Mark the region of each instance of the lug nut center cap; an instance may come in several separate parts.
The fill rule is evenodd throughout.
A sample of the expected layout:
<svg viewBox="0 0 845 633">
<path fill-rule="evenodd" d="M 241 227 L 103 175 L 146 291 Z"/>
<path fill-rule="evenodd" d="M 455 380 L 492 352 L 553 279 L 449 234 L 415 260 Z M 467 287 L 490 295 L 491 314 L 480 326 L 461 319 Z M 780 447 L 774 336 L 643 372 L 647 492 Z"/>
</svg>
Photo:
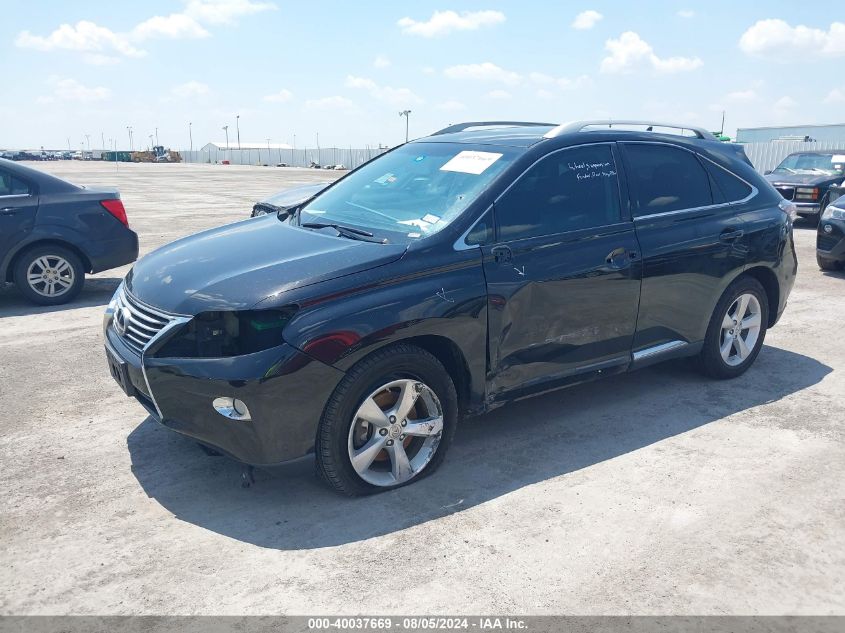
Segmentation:
<svg viewBox="0 0 845 633">
<path fill-rule="evenodd" d="M 394 424 L 389 427 L 388 432 L 389 437 L 393 439 L 398 439 L 402 432 L 401 426 L 397 424 Z"/>
</svg>

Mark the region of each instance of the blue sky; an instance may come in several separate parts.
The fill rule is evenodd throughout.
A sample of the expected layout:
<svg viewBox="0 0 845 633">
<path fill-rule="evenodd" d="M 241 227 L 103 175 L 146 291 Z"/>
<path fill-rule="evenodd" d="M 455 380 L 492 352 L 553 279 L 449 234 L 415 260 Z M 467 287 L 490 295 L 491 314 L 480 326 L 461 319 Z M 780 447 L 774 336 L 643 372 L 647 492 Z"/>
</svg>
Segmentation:
<svg viewBox="0 0 845 633">
<path fill-rule="evenodd" d="M 845 122 L 845 30 L 841 2 L 648 1 L 632 2 L 496 1 L 380 2 L 255 0 L 37 1 L 6 0 L 0 25 L 0 69 L 7 89 L 0 103 L 0 147 L 68 147 L 76 149 L 89 133 L 92 148 L 114 137 L 121 148 L 128 145 L 126 125 L 133 127 L 137 144 L 144 144 L 157 127 L 162 144 L 186 149 L 191 120 L 195 147 L 225 137 L 221 127 L 228 123 L 233 140 L 236 114 L 240 114 L 241 141 L 296 143 L 297 147 L 329 146 L 393 145 L 404 140 L 404 121 L 397 112 L 410 108 L 411 136 L 421 136 L 454 121 L 483 119 L 566 120 L 601 117 L 654 119 L 694 123 L 718 130 L 723 109 L 727 111 L 726 130 L 755 125 Z"/>
</svg>

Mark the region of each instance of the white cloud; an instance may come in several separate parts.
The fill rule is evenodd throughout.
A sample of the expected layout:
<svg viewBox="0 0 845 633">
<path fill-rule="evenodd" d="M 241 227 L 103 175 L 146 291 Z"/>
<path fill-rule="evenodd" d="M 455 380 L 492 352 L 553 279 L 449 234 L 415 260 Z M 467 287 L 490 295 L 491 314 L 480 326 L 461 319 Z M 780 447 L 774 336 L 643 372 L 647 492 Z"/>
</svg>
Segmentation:
<svg viewBox="0 0 845 633">
<path fill-rule="evenodd" d="M 210 92 L 208 85 L 198 81 L 192 80 L 185 83 L 178 85 L 171 89 L 171 94 L 176 97 L 184 99 L 198 97 L 206 95 Z"/>
<path fill-rule="evenodd" d="M 765 19 L 757 22 L 745 31 L 739 41 L 739 48 L 747 54 L 769 58 L 778 57 L 785 59 L 796 59 L 796 52 L 806 55 L 835 57 L 845 55 L 845 22 L 833 22 L 827 31 L 802 25 L 792 27 L 786 21 L 779 19 Z"/>
<path fill-rule="evenodd" d="M 233 22 L 236 18 L 261 12 L 276 9 L 276 5 L 270 2 L 254 2 L 250 0 L 188 0 L 184 12 L 188 16 L 202 22 L 213 24 L 225 24 Z"/>
<path fill-rule="evenodd" d="M 747 102 L 757 100 L 757 94 L 755 90 L 751 89 L 736 91 L 729 93 L 725 96 L 725 100 L 729 102 Z"/>
<path fill-rule="evenodd" d="M 18 35 L 15 41 L 16 46 L 23 48 L 29 48 L 45 52 L 61 50 L 67 50 L 85 52 L 112 52 L 131 57 L 143 57 L 147 52 L 136 48 L 128 42 L 127 38 L 108 29 L 86 20 L 80 20 L 75 25 L 63 24 L 47 36 L 34 35 L 25 30 Z"/>
<path fill-rule="evenodd" d="M 94 53 L 89 53 L 82 56 L 85 63 L 97 66 L 106 66 L 118 64 L 122 60 L 118 57 Z"/>
<path fill-rule="evenodd" d="M 828 104 L 834 104 L 841 103 L 845 104 L 845 91 L 838 89 L 832 89 L 828 94 L 823 100 L 823 103 Z"/>
<path fill-rule="evenodd" d="M 677 12 L 677 16 L 685 19 L 689 19 L 694 18 L 696 14 L 694 10 L 688 9 L 684 9 Z"/>
<path fill-rule="evenodd" d="M 291 100 L 293 96 L 292 92 L 286 89 L 279 90 L 279 92 L 267 95 L 263 97 L 263 101 L 278 103 L 285 103 Z"/>
<path fill-rule="evenodd" d="M 408 17 L 401 18 L 397 23 L 405 34 L 427 37 L 434 37 L 443 36 L 455 31 L 477 30 L 482 27 L 492 26 L 504 22 L 506 18 L 502 12 L 489 10 L 477 11 L 465 11 L 460 14 L 451 10 L 435 11 L 428 21 L 418 21 Z"/>
<path fill-rule="evenodd" d="M 436 73 L 436 69 L 430 66 L 426 66 L 421 69 L 421 70 L 424 74 L 431 75 Z"/>
<path fill-rule="evenodd" d="M 562 77 L 558 78 L 539 72 L 532 72 L 528 74 L 528 79 L 537 85 L 550 87 L 555 86 L 562 89 L 570 89 L 584 87 L 590 84 L 592 80 L 586 75 L 582 75 L 573 80 L 571 79 Z"/>
<path fill-rule="evenodd" d="M 782 113 L 788 110 L 795 108 L 798 104 L 793 98 L 788 96 L 784 96 L 777 100 L 773 105 L 774 110 Z"/>
<path fill-rule="evenodd" d="M 449 100 L 435 105 L 435 109 L 443 111 L 452 112 L 462 111 L 466 109 L 466 105 L 464 103 L 454 100 Z"/>
<path fill-rule="evenodd" d="M 656 55 L 652 47 L 635 32 L 627 30 L 616 39 L 608 39 L 605 44 L 605 48 L 610 54 L 602 60 L 600 68 L 602 73 L 611 73 L 628 72 L 641 67 L 649 67 L 658 72 L 667 73 L 690 71 L 704 65 L 699 57 L 677 57 L 661 58 Z"/>
<path fill-rule="evenodd" d="M 554 93 L 548 90 L 541 88 L 536 91 L 536 96 L 541 99 L 547 100 L 554 97 Z"/>
<path fill-rule="evenodd" d="M 351 88 L 362 89 L 366 90 L 372 97 L 378 100 L 383 101 L 395 106 L 403 106 L 417 104 L 423 102 L 420 98 L 408 88 L 397 88 L 386 86 L 381 86 L 371 79 L 349 75 L 346 77 L 346 86 Z"/>
<path fill-rule="evenodd" d="M 134 44 L 153 38 L 179 39 L 208 37 L 210 33 L 199 23 L 223 24 L 230 23 L 237 17 L 277 8 L 270 2 L 254 2 L 250 0 L 187 0 L 184 11 L 166 16 L 154 16 L 139 23 L 126 33 L 120 33 L 87 20 L 81 20 L 74 24 L 62 24 L 47 36 L 35 35 L 27 30 L 20 32 L 15 40 L 16 46 L 48 52 L 65 50 L 85 53 L 84 61 L 97 65 L 113 63 L 119 59 L 115 54 L 127 57 L 143 57 L 148 53 Z"/>
<path fill-rule="evenodd" d="M 75 79 L 51 77 L 48 81 L 53 87 L 53 94 L 49 96 L 42 96 L 37 98 L 36 102 L 44 104 L 56 101 L 65 102 L 71 101 L 87 103 L 105 100 L 111 97 L 111 89 L 104 87 L 86 87 Z"/>
<path fill-rule="evenodd" d="M 512 97 L 511 93 L 500 89 L 489 91 L 486 96 L 491 99 L 500 100 L 504 100 L 511 99 Z"/>
<path fill-rule="evenodd" d="M 445 76 L 451 79 L 491 81 L 512 85 L 519 84 L 522 78 L 518 73 L 506 70 L 490 62 L 483 62 L 485 63 L 460 65 L 449 67 L 444 70 Z"/>
<path fill-rule="evenodd" d="M 374 59 L 373 66 L 376 68 L 386 68 L 391 65 L 391 61 L 387 57 L 379 55 Z"/>
<path fill-rule="evenodd" d="M 186 38 L 193 39 L 207 37 L 211 34 L 192 18 L 184 14 L 176 13 L 166 16 L 154 16 L 136 25 L 130 34 L 133 39 L 142 40 L 153 38 L 182 39 Z"/>
<path fill-rule="evenodd" d="M 354 103 L 350 100 L 341 96 L 331 96 L 327 97 L 305 101 L 305 107 L 309 109 L 326 110 L 347 110 L 354 107 Z"/>
<path fill-rule="evenodd" d="M 588 30 L 593 28 L 604 16 L 600 13 L 594 10 L 587 10 L 578 14 L 571 25 L 573 29 L 582 30 Z"/>
</svg>

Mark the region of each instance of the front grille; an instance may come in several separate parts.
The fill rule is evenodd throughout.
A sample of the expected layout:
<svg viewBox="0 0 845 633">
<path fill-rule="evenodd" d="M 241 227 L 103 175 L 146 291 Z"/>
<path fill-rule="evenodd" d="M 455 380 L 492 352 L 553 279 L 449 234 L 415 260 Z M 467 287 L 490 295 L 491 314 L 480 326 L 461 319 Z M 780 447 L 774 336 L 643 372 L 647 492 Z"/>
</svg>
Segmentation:
<svg viewBox="0 0 845 633">
<path fill-rule="evenodd" d="M 793 200 L 795 193 L 795 187 L 787 186 L 775 186 L 776 190 L 787 200 Z"/>
<path fill-rule="evenodd" d="M 175 318 L 141 303 L 124 290 L 118 294 L 112 324 L 113 328 L 121 340 L 140 355 L 150 340 Z"/>
<path fill-rule="evenodd" d="M 840 237 L 826 234 L 822 233 L 817 233 L 817 249 L 824 251 L 830 251 L 836 246 L 840 239 Z"/>
</svg>

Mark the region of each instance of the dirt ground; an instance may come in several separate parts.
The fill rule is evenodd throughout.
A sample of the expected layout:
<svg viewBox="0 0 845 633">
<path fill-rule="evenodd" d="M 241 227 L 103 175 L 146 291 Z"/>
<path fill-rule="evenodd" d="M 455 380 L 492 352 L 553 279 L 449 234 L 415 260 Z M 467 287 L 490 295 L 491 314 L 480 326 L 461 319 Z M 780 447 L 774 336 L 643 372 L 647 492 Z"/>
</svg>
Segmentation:
<svg viewBox="0 0 845 633">
<path fill-rule="evenodd" d="M 402 490 L 362 499 L 341 498 L 316 481 L 309 461 L 258 473 L 255 487 L 241 489 L 239 466 L 224 458 L 207 456 L 196 444 L 157 425 L 136 402 L 123 396 L 108 374 L 102 347 L 101 312 L 128 267 L 92 276 L 77 302 L 55 308 L 32 307 L 10 286 L 0 293 L 0 614 L 429 614 L 433 613 L 606 614 L 845 614 L 845 274 L 821 274 L 814 260 L 815 230 L 801 224 L 795 228 L 801 271 L 782 322 L 770 332 L 755 366 L 741 379 L 718 383 L 701 378 L 684 362 L 675 362 L 513 404 L 462 425 L 445 464 L 437 474 Z M 335 178 L 339 174 L 297 169 L 202 165 L 120 165 L 63 161 L 37 165 L 77 183 L 119 186 L 143 253 L 183 235 L 246 217 L 254 201 L 292 184 Z"/>
</svg>

